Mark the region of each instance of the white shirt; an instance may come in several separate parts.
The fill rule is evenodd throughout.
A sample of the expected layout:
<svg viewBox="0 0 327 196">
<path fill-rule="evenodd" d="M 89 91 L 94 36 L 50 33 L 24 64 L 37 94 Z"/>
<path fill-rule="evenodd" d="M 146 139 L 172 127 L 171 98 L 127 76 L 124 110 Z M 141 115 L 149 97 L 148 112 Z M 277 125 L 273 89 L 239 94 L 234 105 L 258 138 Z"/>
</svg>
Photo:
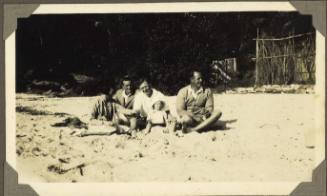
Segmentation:
<svg viewBox="0 0 327 196">
<path fill-rule="evenodd" d="M 154 124 L 166 124 L 168 120 L 167 121 L 168 117 L 168 116 L 166 112 L 161 110 L 160 111 L 156 110 L 151 110 L 148 115 L 147 118 L 147 120 Z"/>
<path fill-rule="evenodd" d="M 160 100 L 165 101 L 165 96 L 160 92 L 152 88 L 152 92 L 153 90 L 151 97 L 149 97 L 145 94 L 142 92 L 137 93 L 135 96 L 133 108 L 134 111 L 139 112 L 140 112 L 141 116 L 146 117 L 152 109 L 152 105 L 155 101 Z"/>
<path fill-rule="evenodd" d="M 126 104 L 128 100 L 128 98 L 133 94 L 127 95 L 125 91 L 125 89 L 122 93 L 122 95 L 124 99 L 124 104 Z"/>
</svg>

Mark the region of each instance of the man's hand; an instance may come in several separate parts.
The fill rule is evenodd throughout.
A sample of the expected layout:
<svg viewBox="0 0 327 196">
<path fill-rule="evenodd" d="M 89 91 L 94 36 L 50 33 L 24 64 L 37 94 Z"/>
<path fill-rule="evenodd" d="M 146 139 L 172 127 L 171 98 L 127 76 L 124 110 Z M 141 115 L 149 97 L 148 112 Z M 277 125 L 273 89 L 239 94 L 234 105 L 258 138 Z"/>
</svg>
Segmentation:
<svg viewBox="0 0 327 196">
<path fill-rule="evenodd" d="M 208 118 L 211 116 L 211 112 L 207 111 L 206 110 L 205 117 Z"/>
<path fill-rule="evenodd" d="M 210 112 L 204 108 L 202 108 L 199 113 L 204 116 L 206 117 L 204 118 L 206 118 L 210 117 L 211 113 L 212 112 Z"/>
</svg>

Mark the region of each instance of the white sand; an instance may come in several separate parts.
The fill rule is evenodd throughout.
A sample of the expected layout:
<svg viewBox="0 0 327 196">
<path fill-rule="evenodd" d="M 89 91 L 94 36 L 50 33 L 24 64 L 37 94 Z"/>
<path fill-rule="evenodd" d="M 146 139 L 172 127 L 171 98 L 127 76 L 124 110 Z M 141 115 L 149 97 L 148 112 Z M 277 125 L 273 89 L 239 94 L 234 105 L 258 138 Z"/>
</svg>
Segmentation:
<svg viewBox="0 0 327 196">
<path fill-rule="evenodd" d="M 141 140 L 132 140 L 123 135 L 78 137 L 70 134 L 81 130 L 64 127 L 50 127 L 51 124 L 62 121 L 66 117 L 55 115 L 33 115 L 17 112 L 17 135 L 22 136 L 16 138 L 17 149 L 21 154 L 17 158 L 17 168 L 21 179 L 28 179 L 32 181 L 61 182 L 97 182 L 158 181 L 174 181 L 179 182 L 190 181 L 194 182 L 227 181 L 306 181 L 310 180 L 314 161 L 314 149 L 306 149 L 304 134 L 314 130 L 314 94 L 294 94 L 263 94 L 227 95 L 215 95 L 215 107 L 223 111 L 222 121 L 231 121 L 227 126 L 227 130 L 215 130 L 204 133 L 194 133 L 188 134 L 183 137 L 161 133 L 160 129 L 154 130 Z M 36 110 L 67 113 L 79 117 L 82 121 L 87 122 L 89 108 L 95 97 L 61 98 L 47 98 L 34 95 L 16 94 L 17 106 L 28 106 Z M 55 173 L 47 169 L 50 164 L 59 165 L 65 169 L 76 166 L 83 163 L 86 165 L 80 169 L 74 169 L 62 174 Z M 58 158 L 64 159 L 68 163 L 60 163 Z M 172 106 L 175 99 L 170 97 Z"/>
</svg>

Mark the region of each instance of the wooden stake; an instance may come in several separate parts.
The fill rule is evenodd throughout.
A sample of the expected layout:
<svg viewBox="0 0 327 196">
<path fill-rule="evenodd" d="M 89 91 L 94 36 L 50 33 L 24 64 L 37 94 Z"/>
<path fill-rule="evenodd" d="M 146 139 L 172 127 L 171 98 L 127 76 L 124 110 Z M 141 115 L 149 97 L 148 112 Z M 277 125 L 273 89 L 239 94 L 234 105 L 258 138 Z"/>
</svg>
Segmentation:
<svg viewBox="0 0 327 196">
<path fill-rule="evenodd" d="M 259 52 L 259 44 L 258 46 L 259 42 L 258 44 L 259 40 L 258 42 L 259 36 L 259 28 L 257 28 L 257 32 L 256 47 L 256 59 L 255 74 L 255 85 L 258 85 L 259 81 L 259 75 L 258 64 L 259 54 L 258 56 Z"/>
</svg>

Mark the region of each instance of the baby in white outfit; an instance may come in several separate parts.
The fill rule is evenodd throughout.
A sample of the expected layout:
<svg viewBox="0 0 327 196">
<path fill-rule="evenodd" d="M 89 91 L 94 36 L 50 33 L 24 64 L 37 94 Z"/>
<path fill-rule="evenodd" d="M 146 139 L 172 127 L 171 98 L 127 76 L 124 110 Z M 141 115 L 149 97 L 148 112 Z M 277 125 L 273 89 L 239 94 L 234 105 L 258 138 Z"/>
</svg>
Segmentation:
<svg viewBox="0 0 327 196">
<path fill-rule="evenodd" d="M 145 133 L 149 133 L 150 132 L 152 127 L 156 126 L 160 126 L 165 127 L 165 129 L 166 131 L 168 127 L 168 111 L 165 110 L 165 102 L 161 100 L 156 100 L 152 105 L 152 110 L 148 113 L 147 120 L 147 125 L 145 129 Z"/>
</svg>

